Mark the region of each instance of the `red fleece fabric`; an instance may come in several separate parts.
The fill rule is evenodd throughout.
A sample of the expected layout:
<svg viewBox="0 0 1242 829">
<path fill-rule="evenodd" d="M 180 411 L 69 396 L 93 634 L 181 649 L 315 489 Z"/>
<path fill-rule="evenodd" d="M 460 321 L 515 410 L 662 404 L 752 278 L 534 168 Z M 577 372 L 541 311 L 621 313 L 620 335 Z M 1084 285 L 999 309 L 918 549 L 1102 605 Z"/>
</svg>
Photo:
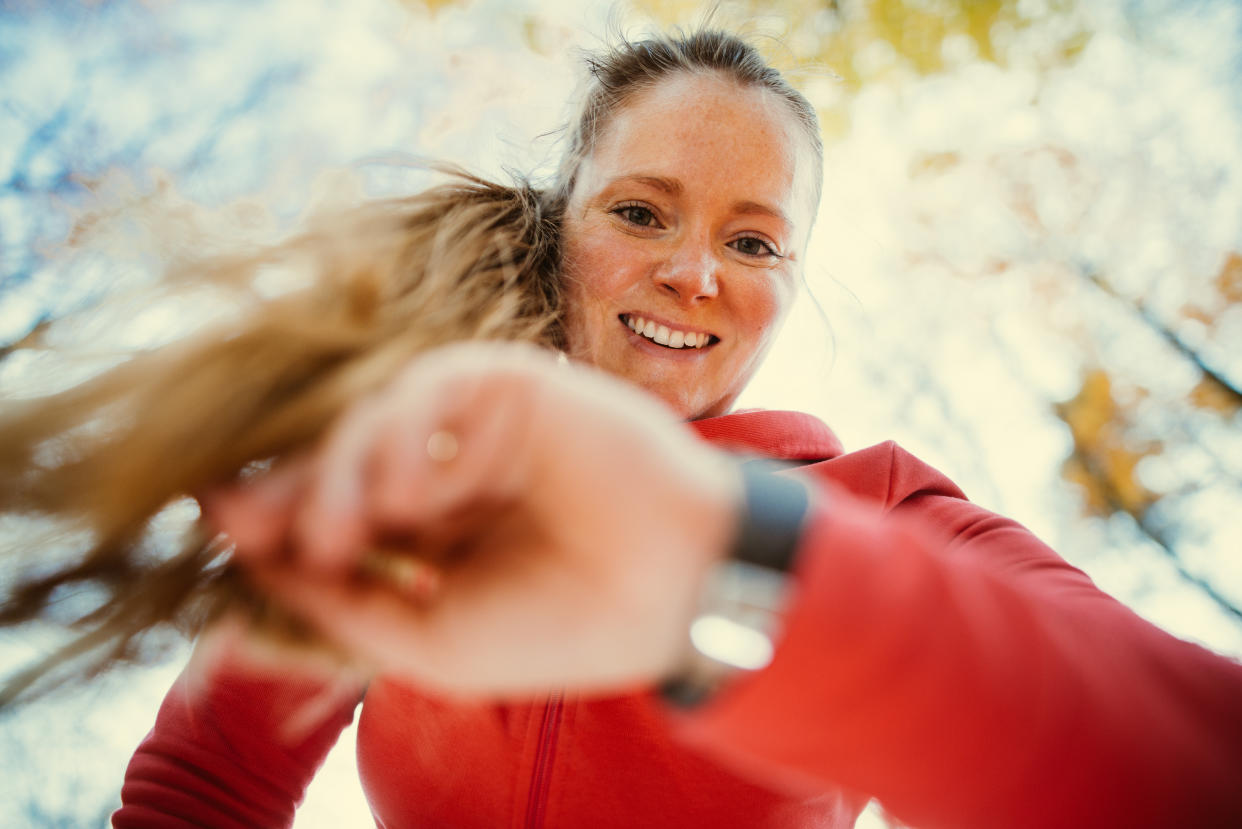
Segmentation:
<svg viewBox="0 0 1242 829">
<path fill-rule="evenodd" d="M 672 714 L 646 690 L 604 699 L 559 694 L 526 704 L 497 705 L 439 700 L 403 683 L 380 679 L 366 693 L 358 730 L 358 769 L 380 827 L 850 827 L 869 796 L 878 797 L 898 818 L 919 827 L 1242 827 L 1242 666 L 1156 629 L 1104 593 L 1022 527 L 969 503 L 950 481 L 890 442 L 846 455 L 829 428 L 808 415 L 757 410 L 691 423 L 703 438 L 733 450 L 810 463 L 788 472 L 813 483 L 812 505 L 793 580 L 793 598 L 773 665 L 728 687 L 706 707 L 691 714 Z M 353 713 L 354 704 L 306 707 L 325 697 L 319 684 L 225 668 L 193 694 L 184 678 L 174 686 L 128 770 L 114 827 L 287 827 L 315 770 Z M 291 735 L 287 722 L 318 712 Z"/>
</svg>

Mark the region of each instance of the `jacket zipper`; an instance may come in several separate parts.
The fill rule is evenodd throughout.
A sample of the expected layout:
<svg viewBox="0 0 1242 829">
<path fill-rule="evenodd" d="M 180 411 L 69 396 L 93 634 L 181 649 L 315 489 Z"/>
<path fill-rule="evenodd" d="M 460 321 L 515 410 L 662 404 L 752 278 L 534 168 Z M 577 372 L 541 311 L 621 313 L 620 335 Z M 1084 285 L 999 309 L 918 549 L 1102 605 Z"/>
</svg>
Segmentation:
<svg viewBox="0 0 1242 829">
<path fill-rule="evenodd" d="M 525 826 L 529 829 L 538 829 L 543 826 L 547 798 L 558 733 L 563 711 L 563 695 L 560 691 L 551 693 L 545 705 L 537 745 L 527 809 Z"/>
</svg>

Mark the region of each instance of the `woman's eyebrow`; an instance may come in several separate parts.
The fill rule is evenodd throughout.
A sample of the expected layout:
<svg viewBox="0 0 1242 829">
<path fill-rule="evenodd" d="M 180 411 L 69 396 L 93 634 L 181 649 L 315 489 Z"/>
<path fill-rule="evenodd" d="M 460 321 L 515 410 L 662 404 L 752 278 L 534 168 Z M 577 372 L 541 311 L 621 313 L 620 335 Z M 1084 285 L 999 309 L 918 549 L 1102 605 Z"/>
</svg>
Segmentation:
<svg viewBox="0 0 1242 829">
<path fill-rule="evenodd" d="M 745 200 L 733 204 L 733 211 L 740 214 L 756 214 L 769 216 L 779 221 L 787 228 L 792 226 L 786 214 L 775 206 L 755 201 Z"/>
<path fill-rule="evenodd" d="M 641 174 L 634 174 L 616 177 L 609 182 L 609 187 L 624 183 L 637 183 L 647 185 L 671 195 L 680 195 L 684 189 L 682 184 L 679 180 L 662 176 Z"/>
</svg>

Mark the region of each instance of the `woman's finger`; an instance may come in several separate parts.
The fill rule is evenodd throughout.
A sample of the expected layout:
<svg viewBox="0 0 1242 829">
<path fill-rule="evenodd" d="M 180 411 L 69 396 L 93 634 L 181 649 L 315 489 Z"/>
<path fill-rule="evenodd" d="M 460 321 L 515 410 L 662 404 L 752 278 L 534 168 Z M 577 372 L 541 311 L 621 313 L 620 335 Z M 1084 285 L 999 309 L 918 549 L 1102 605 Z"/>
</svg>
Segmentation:
<svg viewBox="0 0 1242 829">
<path fill-rule="evenodd" d="M 416 532 L 429 538 L 450 539 L 465 511 L 489 508 L 508 499 L 521 487 L 519 482 L 526 470 L 518 460 L 529 431 L 531 395 L 513 387 L 521 384 L 522 378 L 480 372 L 476 366 L 474 372 L 447 377 L 433 373 L 408 380 L 407 391 L 417 397 L 409 402 L 398 400 L 394 403 L 399 416 L 387 419 L 388 436 L 376 442 L 366 498 L 373 520 L 381 526 L 402 532 Z M 418 405 L 418 400 L 437 399 L 436 406 Z"/>
<path fill-rule="evenodd" d="M 464 423 L 454 422 L 446 403 L 468 401 L 471 391 L 462 382 L 448 383 L 446 378 L 427 373 L 408 372 L 384 400 L 384 415 L 378 419 L 369 454 L 364 496 L 369 518 L 388 531 L 410 532 L 419 524 L 436 492 L 444 485 L 444 475 L 458 466 L 461 443 L 468 429 Z"/>
<path fill-rule="evenodd" d="M 210 525 L 229 536 L 235 546 L 234 555 L 245 561 L 277 558 L 285 547 L 299 501 L 309 484 L 310 458 L 298 457 L 285 461 L 271 470 L 239 482 L 213 488 L 202 493 L 197 497 L 203 517 Z"/>
<path fill-rule="evenodd" d="M 297 509 L 293 530 L 298 557 L 305 565 L 326 573 L 343 574 L 354 568 L 369 541 L 363 498 L 367 461 L 378 425 L 385 413 L 377 400 L 365 399 L 353 405 L 331 431 L 324 445 L 319 449 L 309 485 Z"/>
<path fill-rule="evenodd" d="M 287 610 L 297 615 L 340 647 L 360 664 L 375 669 L 390 669 L 396 660 L 417 664 L 429 613 L 428 609 L 395 594 L 392 590 L 374 584 L 351 582 L 289 566 L 264 564 L 247 570 L 253 582 Z"/>
</svg>

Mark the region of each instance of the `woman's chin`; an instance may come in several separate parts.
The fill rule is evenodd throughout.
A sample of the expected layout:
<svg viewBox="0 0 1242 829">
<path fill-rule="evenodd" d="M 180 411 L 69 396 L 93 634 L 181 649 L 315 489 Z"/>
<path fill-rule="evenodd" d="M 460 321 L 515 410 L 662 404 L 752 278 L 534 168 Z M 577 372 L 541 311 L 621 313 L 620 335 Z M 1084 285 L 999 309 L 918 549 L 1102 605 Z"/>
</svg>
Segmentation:
<svg viewBox="0 0 1242 829">
<path fill-rule="evenodd" d="M 731 410 L 735 394 L 725 399 L 716 399 L 704 394 L 687 394 L 686 389 L 677 387 L 665 388 L 649 384 L 640 384 L 649 392 L 664 402 L 681 420 L 688 421 L 698 420 L 726 414 Z"/>
</svg>

